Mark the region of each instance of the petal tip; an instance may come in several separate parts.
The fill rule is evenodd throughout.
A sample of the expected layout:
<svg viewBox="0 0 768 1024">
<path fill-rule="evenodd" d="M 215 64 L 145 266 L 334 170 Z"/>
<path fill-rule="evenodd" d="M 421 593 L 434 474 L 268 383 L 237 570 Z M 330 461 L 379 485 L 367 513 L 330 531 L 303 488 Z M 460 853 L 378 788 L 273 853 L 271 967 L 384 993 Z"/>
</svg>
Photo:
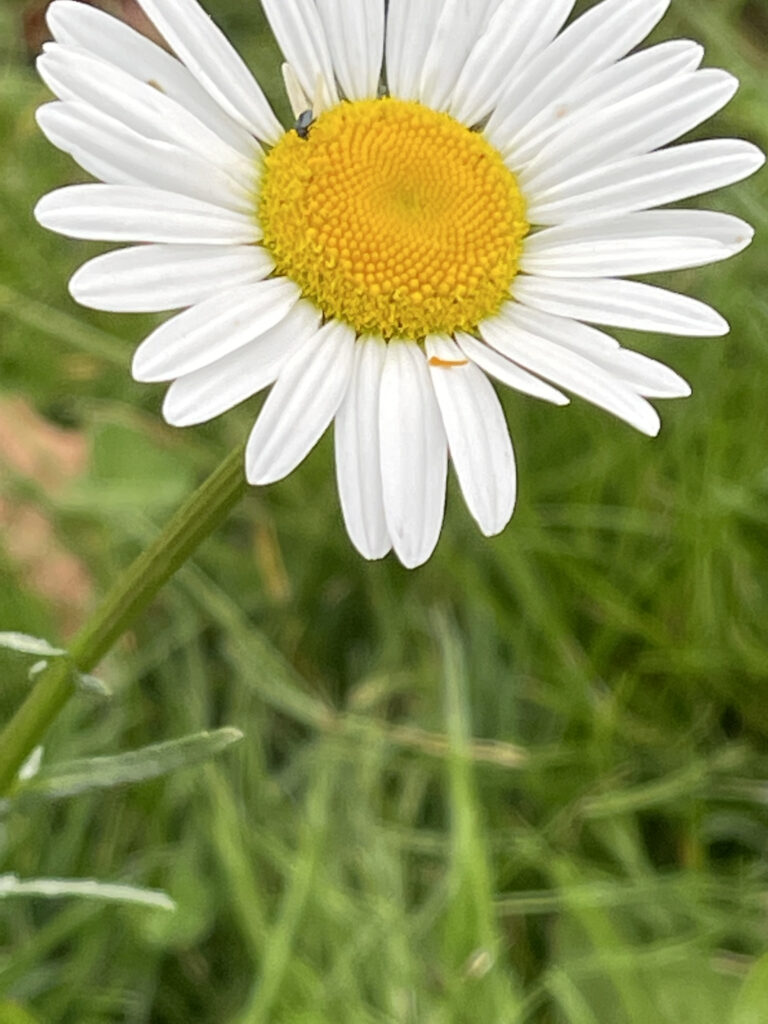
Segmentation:
<svg viewBox="0 0 768 1024">
<path fill-rule="evenodd" d="M 37 201 L 32 211 L 33 216 L 37 223 L 44 227 L 46 226 L 43 219 L 45 215 L 45 208 L 44 201 L 46 197 L 43 197 Z"/>
<path fill-rule="evenodd" d="M 738 255 L 751 245 L 755 236 L 755 230 L 752 226 L 745 222 L 741 222 L 737 233 L 736 231 L 729 242 L 723 244 L 728 253 L 728 257 Z"/>
<path fill-rule="evenodd" d="M 183 428 L 195 425 L 195 419 L 188 408 L 184 408 L 181 404 L 177 405 L 172 387 L 167 392 L 162 407 L 162 415 L 165 422 L 171 426 L 178 428 Z"/>
<path fill-rule="evenodd" d="M 278 482 L 286 474 L 276 473 L 273 466 L 263 458 L 261 447 L 257 452 L 249 440 L 245 455 L 245 473 L 247 484 L 256 487 L 262 487 Z"/>
<path fill-rule="evenodd" d="M 725 70 L 720 70 L 720 78 L 723 89 L 729 100 L 737 93 L 740 87 L 740 80 L 736 76 Z"/>
<path fill-rule="evenodd" d="M 483 522 L 478 521 L 478 527 L 485 538 L 492 538 L 501 535 L 509 524 L 512 518 L 514 511 L 514 506 L 508 511 L 504 511 L 494 518 Z"/>
<path fill-rule="evenodd" d="M 413 570 L 419 568 L 425 564 L 431 556 L 432 552 L 426 555 L 406 553 L 400 551 L 396 551 L 397 557 L 403 567 L 408 570 Z"/>
<path fill-rule="evenodd" d="M 634 424 L 640 432 L 651 438 L 655 438 L 659 435 L 662 425 L 661 418 L 653 407 L 649 405 L 649 409 L 653 412 L 642 422 L 638 422 Z"/>
<path fill-rule="evenodd" d="M 712 319 L 711 336 L 716 337 L 725 337 L 730 333 L 731 327 L 729 322 L 723 317 L 717 314 Z"/>
<path fill-rule="evenodd" d="M 131 372 L 135 381 L 142 383 L 158 383 L 163 382 L 167 379 L 164 374 L 162 368 L 159 368 L 155 360 L 147 356 L 143 346 L 141 344 L 134 354 L 131 366 Z"/>
<path fill-rule="evenodd" d="M 37 107 L 34 113 L 34 117 L 37 125 L 44 134 L 49 130 L 50 126 L 49 122 L 52 117 L 55 117 L 54 108 L 60 107 L 62 101 L 54 99 Z"/>
<path fill-rule="evenodd" d="M 92 306 L 93 296 L 89 291 L 87 278 L 84 272 L 85 266 L 80 266 L 71 277 L 68 283 L 68 291 L 73 300 L 79 304 L 91 308 L 97 308 Z"/>
<path fill-rule="evenodd" d="M 766 159 L 766 155 L 758 146 L 753 143 L 745 143 L 748 154 L 751 158 L 749 175 L 755 173 L 764 166 Z"/>
<path fill-rule="evenodd" d="M 388 542 L 380 547 L 373 547 L 362 550 L 358 545 L 353 543 L 355 548 L 364 560 L 371 563 L 381 561 L 388 556 L 392 549 L 391 544 Z"/>
<path fill-rule="evenodd" d="M 246 480 L 249 485 L 254 487 L 266 485 L 268 481 L 263 479 L 258 468 L 251 465 L 246 459 Z"/>
<path fill-rule="evenodd" d="M 87 292 L 81 287 L 79 277 L 79 270 L 70 279 L 67 286 L 69 294 L 74 301 L 80 305 L 88 307 L 89 303 L 87 299 Z"/>
<path fill-rule="evenodd" d="M 39 225 L 49 230 L 56 230 L 52 224 L 50 219 L 51 207 L 54 205 L 51 200 L 55 193 L 47 193 L 38 200 L 33 209 L 33 216 Z"/>
<path fill-rule="evenodd" d="M 362 531 L 351 528 L 345 517 L 344 522 L 347 534 L 352 544 L 360 556 L 366 561 L 373 562 L 383 560 L 392 550 L 392 542 L 388 533 L 382 530 Z"/>
<path fill-rule="evenodd" d="M 437 546 L 439 539 L 439 535 L 427 541 L 423 538 L 419 539 L 405 536 L 398 536 L 396 531 L 392 536 L 392 547 L 397 558 L 404 568 L 410 570 L 418 568 L 425 564 L 432 556 Z"/>
</svg>

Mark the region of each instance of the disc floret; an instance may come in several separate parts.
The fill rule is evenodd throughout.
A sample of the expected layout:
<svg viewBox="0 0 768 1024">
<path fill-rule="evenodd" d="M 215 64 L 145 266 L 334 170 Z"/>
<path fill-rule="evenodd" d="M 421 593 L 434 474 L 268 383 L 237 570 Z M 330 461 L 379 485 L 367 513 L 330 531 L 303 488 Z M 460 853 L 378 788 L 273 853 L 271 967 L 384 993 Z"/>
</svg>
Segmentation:
<svg viewBox="0 0 768 1024">
<path fill-rule="evenodd" d="M 451 118 L 414 102 L 384 99 L 340 104 L 319 116 L 303 139 L 294 130 L 287 133 L 266 157 L 259 205 L 259 217 L 266 245 L 275 259 L 277 271 L 294 280 L 325 315 L 351 324 L 359 333 L 412 338 L 470 330 L 501 307 L 517 272 L 521 243 L 528 230 L 522 198 L 516 180 L 494 148 L 484 138 Z"/>
</svg>

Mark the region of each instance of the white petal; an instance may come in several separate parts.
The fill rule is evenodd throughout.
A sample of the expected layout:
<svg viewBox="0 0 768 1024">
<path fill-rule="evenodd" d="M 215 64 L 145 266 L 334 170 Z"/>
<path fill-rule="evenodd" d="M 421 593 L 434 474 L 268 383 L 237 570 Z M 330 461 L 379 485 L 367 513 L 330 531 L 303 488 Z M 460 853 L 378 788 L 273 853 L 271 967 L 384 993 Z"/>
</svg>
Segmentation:
<svg viewBox="0 0 768 1024">
<path fill-rule="evenodd" d="M 351 4 L 338 0 L 316 0 L 337 77 L 345 96 L 351 100 L 373 98 L 377 96 L 382 68 L 385 30 L 385 17 L 384 0 L 357 0 Z"/>
<path fill-rule="evenodd" d="M 278 141 L 284 132 L 259 86 L 242 60 L 223 34 L 195 0 L 139 0 L 142 7 L 175 52 L 207 91 L 230 116 L 260 139 L 273 144 Z"/>
<path fill-rule="evenodd" d="M 253 149 L 253 140 L 243 128 L 229 117 L 181 63 L 160 47 L 118 19 L 84 3 L 73 0 L 55 0 L 47 9 L 46 18 L 56 40 L 90 53 L 126 72 L 135 79 L 151 85 L 192 112 L 221 138 L 249 157 Z"/>
<path fill-rule="evenodd" d="M 634 155 L 651 152 L 671 142 L 698 125 L 723 107 L 736 92 L 739 83 L 733 76 L 717 69 L 708 69 L 673 78 L 620 102 L 609 108 L 574 118 L 542 148 L 533 161 L 519 173 L 520 184 L 527 194 L 539 193 L 590 169 Z"/>
<path fill-rule="evenodd" d="M 423 67 L 443 5 L 444 0 L 389 0 L 386 29 L 386 62 L 387 82 L 390 94 L 399 99 L 418 99 Z"/>
<path fill-rule="evenodd" d="M 597 328 L 574 320 L 560 317 L 518 303 L 504 307 L 507 317 L 514 310 L 515 323 L 530 333 L 548 338 L 585 356 L 590 360 L 614 358 L 621 348 L 618 341 Z"/>
<path fill-rule="evenodd" d="M 167 391 L 163 407 L 163 414 L 167 422 L 175 426 L 184 427 L 205 422 L 232 408 L 274 382 L 290 357 L 309 339 L 318 333 L 320 325 L 320 312 L 310 303 L 301 300 L 279 323 L 256 339 L 211 364 L 178 378 Z"/>
<path fill-rule="evenodd" d="M 753 144 L 739 140 L 719 139 L 688 143 L 653 153 L 631 158 L 591 171 L 540 194 L 529 197 L 528 217 L 532 223 L 546 225 L 586 218 L 593 219 L 646 209 L 704 193 L 744 179 L 760 168 L 766 159 Z"/>
<path fill-rule="evenodd" d="M 556 339 L 532 333 L 515 322 L 515 307 L 510 303 L 498 318 L 483 325 L 483 334 L 486 340 L 509 358 L 621 418 L 642 432 L 655 437 L 661 424 L 658 415 L 651 405 L 620 380 L 606 372 L 591 360 L 557 343 Z"/>
<path fill-rule="evenodd" d="M 81 50 L 53 43 L 37 61 L 37 70 L 46 83 L 60 98 L 81 100 L 148 139 L 169 143 L 196 154 L 215 167 L 218 173 L 225 172 L 247 189 L 254 189 L 262 153 L 255 140 L 251 141 L 249 158 L 222 140 L 220 136 L 183 105 L 147 83 L 139 80 L 121 69 Z"/>
<path fill-rule="evenodd" d="M 474 46 L 487 27 L 490 18 L 500 4 L 500 0 L 445 0 L 426 55 L 418 93 L 420 101 L 434 109 L 444 110 L 449 105 L 458 77 Z"/>
<path fill-rule="evenodd" d="M 533 335 L 546 338 L 584 357 L 627 385 L 638 394 L 644 397 L 670 398 L 690 395 L 689 385 L 671 369 L 638 353 L 621 348 L 615 339 L 595 328 L 574 320 L 566 319 L 518 304 L 514 305 L 514 321 L 516 325 Z"/>
<path fill-rule="evenodd" d="M 728 333 L 728 324 L 715 310 L 695 299 L 639 282 L 610 279 L 589 279 L 581 280 L 540 278 L 519 275 L 513 284 L 513 296 L 520 302 L 553 315 L 612 326 L 684 336 L 721 336 Z"/>
<path fill-rule="evenodd" d="M 350 385 L 338 411 L 334 427 L 337 481 L 346 528 L 353 543 L 359 552 L 369 560 L 382 558 L 392 549 L 385 516 L 380 459 L 380 428 L 379 423 L 381 380 L 387 346 L 380 338 L 360 338 L 355 347 L 355 361 Z"/>
<path fill-rule="evenodd" d="M 147 139 L 114 119 L 79 101 L 48 103 L 37 110 L 36 117 L 41 130 L 56 147 L 70 154 L 82 168 L 110 185 L 142 185 L 190 197 L 244 213 L 250 212 L 253 207 L 252 194 L 198 155 L 166 142 Z"/>
<path fill-rule="evenodd" d="M 285 278 L 274 278 L 269 280 L 225 290 L 171 318 L 149 335 L 135 351 L 132 370 L 134 379 L 146 382 L 167 381 L 207 366 L 263 334 L 282 321 L 300 297 L 299 288 Z"/>
<path fill-rule="evenodd" d="M 196 199 L 148 188 L 94 184 L 67 186 L 48 194 L 39 201 L 34 212 L 39 223 L 49 229 L 70 237 L 122 242 L 151 242 L 197 244 L 238 244 L 259 241 L 259 231 L 253 218 Z"/>
<path fill-rule="evenodd" d="M 81 304 L 90 308 L 118 312 L 157 312 L 183 308 L 208 299 L 231 287 L 255 283 L 269 275 L 274 268 L 274 262 L 263 247 L 248 246 L 144 245 L 115 251 L 99 256 L 83 265 L 70 280 L 69 288 L 73 298 Z"/>
<path fill-rule="evenodd" d="M 313 0 L 262 0 L 263 7 L 282 52 L 294 70 L 307 96 L 315 98 L 318 92 L 318 82 L 322 87 L 320 109 L 313 111 L 316 115 L 339 100 L 330 53 L 321 20 Z"/>
<path fill-rule="evenodd" d="M 297 350 L 286 363 L 266 401 L 249 439 L 246 452 L 246 476 L 252 485 L 265 485 L 283 479 L 309 454 L 335 416 L 349 384 L 354 357 L 355 331 L 346 325 L 333 320 Z"/>
<path fill-rule="evenodd" d="M 441 417 L 424 354 L 417 344 L 397 340 L 389 343 L 382 378 L 380 405 L 380 431 L 383 492 L 388 529 L 398 558 L 408 568 L 414 568 L 427 560 L 437 544 L 444 514 L 447 468 L 447 443 Z"/>
<path fill-rule="evenodd" d="M 574 5 L 574 0 L 552 0 L 544 6 L 539 0 L 503 0 L 491 19 L 484 33 L 474 46 L 466 61 L 453 91 L 448 110 L 457 119 L 468 125 L 478 124 L 490 113 L 513 75 L 517 73 L 553 40 L 568 17 Z"/>
<path fill-rule="evenodd" d="M 462 352 L 450 338 L 430 337 L 426 344 L 431 376 L 446 432 L 449 450 L 467 506 L 485 535 L 492 536 L 502 531 L 513 514 L 516 498 L 516 470 L 513 450 L 506 422 L 498 397 L 485 374 L 473 363 L 465 360 Z"/>
<path fill-rule="evenodd" d="M 294 118 L 298 120 L 301 115 L 312 108 L 312 101 L 306 94 L 292 65 L 285 60 L 281 67 L 284 87 Z"/>
<path fill-rule="evenodd" d="M 456 340 L 460 348 L 466 356 L 486 373 L 492 376 L 504 384 L 520 392 L 552 403 L 559 406 L 563 406 L 569 404 L 569 399 L 550 385 L 520 367 L 503 356 L 493 348 L 467 334 L 457 333 Z"/>
<path fill-rule="evenodd" d="M 575 119 L 595 114 L 645 90 L 685 73 L 693 71 L 700 65 L 704 52 L 701 46 L 688 40 L 672 40 L 639 51 L 575 84 L 567 89 L 526 124 L 517 134 L 514 146 L 509 152 L 507 163 L 514 171 L 525 166 L 551 137 L 561 131 Z"/>
<path fill-rule="evenodd" d="M 527 236 L 519 268 L 529 274 L 551 277 L 617 277 L 694 267 L 725 259 L 744 249 L 755 234 L 750 226 L 738 218 L 716 212 L 692 210 L 658 210 L 629 214 L 607 221 L 582 222 L 552 227 Z"/>
<path fill-rule="evenodd" d="M 642 41 L 664 14 L 671 0 L 605 0 L 581 16 L 571 25 L 518 75 L 513 78 L 488 123 L 486 133 L 494 145 L 502 151 L 512 148 L 521 129 L 535 116 L 572 85 L 621 58 Z"/>
<path fill-rule="evenodd" d="M 628 385 L 640 395 L 647 398 L 677 398 L 688 397 L 691 393 L 690 385 L 668 366 L 634 351 L 621 349 L 610 357 L 594 360 L 598 364 Z"/>
</svg>

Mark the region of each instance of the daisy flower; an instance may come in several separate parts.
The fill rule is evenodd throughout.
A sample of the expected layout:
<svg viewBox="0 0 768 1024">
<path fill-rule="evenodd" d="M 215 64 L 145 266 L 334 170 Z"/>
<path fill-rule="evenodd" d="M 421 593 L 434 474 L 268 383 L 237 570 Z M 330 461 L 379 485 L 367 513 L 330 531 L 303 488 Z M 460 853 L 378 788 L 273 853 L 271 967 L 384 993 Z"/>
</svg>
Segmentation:
<svg viewBox="0 0 768 1024">
<path fill-rule="evenodd" d="M 432 554 L 442 526 L 449 454 L 469 510 L 487 536 L 502 531 L 516 504 L 516 473 L 512 444 L 492 379 L 557 406 L 578 395 L 652 436 L 661 424 L 649 399 L 688 396 L 690 387 L 670 368 L 619 345 L 602 326 L 693 336 L 718 336 L 729 329 L 719 313 L 698 301 L 627 277 L 706 264 L 735 255 L 751 241 L 752 229 L 726 213 L 662 207 L 743 179 L 764 162 L 756 147 L 740 139 L 672 143 L 723 107 L 737 90 L 737 80 L 721 69 L 700 69 L 703 48 L 685 39 L 637 49 L 664 14 L 670 0 L 605 0 L 569 22 L 575 0 L 262 0 L 285 60 L 284 78 L 297 123 L 284 129 L 243 61 L 195 0 L 138 0 L 168 45 L 168 52 L 90 5 L 54 0 L 47 13 L 54 40 L 39 59 L 39 73 L 58 98 L 37 112 L 43 133 L 102 183 L 68 186 L 43 197 L 35 211 L 40 224 L 68 236 L 129 244 L 85 264 L 71 279 L 71 294 L 83 305 L 109 311 L 177 311 L 138 346 L 132 368 L 138 381 L 170 382 L 162 411 L 169 424 L 203 423 L 271 385 L 247 445 L 246 475 L 261 486 L 289 475 L 333 422 L 339 497 L 349 535 L 361 554 L 374 560 L 393 550 L 406 567 L 418 566 Z"/>
</svg>

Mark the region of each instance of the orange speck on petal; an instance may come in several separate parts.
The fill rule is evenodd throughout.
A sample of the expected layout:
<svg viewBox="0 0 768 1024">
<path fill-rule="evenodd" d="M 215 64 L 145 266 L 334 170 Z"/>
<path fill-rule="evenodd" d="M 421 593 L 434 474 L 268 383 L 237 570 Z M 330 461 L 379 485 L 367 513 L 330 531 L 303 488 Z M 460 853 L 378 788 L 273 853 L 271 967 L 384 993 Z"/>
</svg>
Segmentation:
<svg viewBox="0 0 768 1024">
<path fill-rule="evenodd" d="M 468 365 L 469 360 L 465 359 L 459 360 L 446 360 L 436 356 L 432 356 L 429 360 L 429 365 L 433 367 L 444 368 L 450 369 L 450 368 Z"/>
</svg>

